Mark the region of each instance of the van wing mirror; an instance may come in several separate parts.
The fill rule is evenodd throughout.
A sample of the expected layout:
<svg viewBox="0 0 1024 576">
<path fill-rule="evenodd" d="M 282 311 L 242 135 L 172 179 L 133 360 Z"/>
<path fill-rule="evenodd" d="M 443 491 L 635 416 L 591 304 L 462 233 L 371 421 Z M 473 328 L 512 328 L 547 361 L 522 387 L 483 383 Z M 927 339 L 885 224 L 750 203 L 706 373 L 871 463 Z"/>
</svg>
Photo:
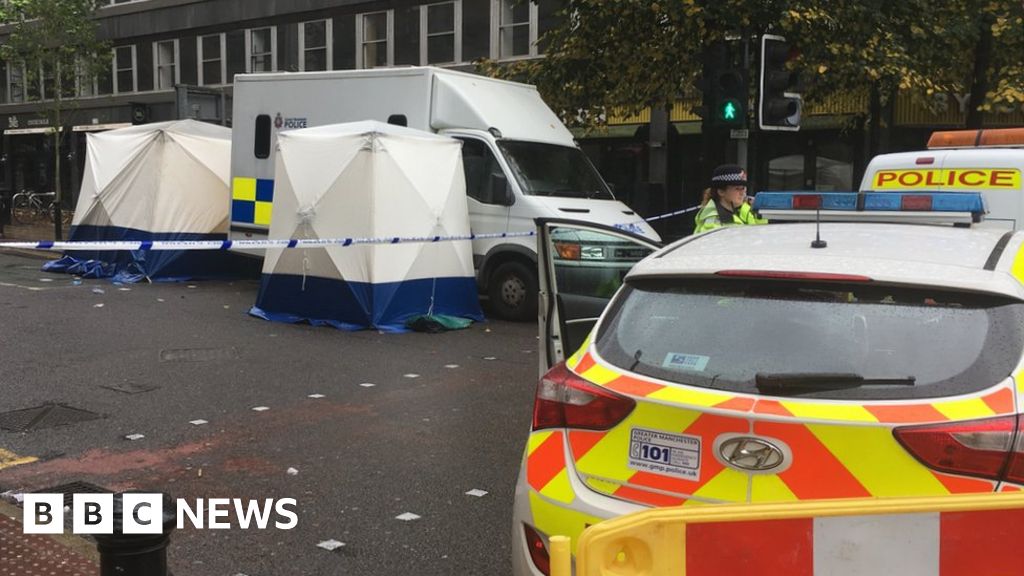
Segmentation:
<svg viewBox="0 0 1024 576">
<path fill-rule="evenodd" d="M 492 173 L 490 178 L 491 192 L 491 198 L 495 204 L 510 206 L 514 204 L 514 196 L 511 187 L 505 174 L 501 173 Z"/>
</svg>

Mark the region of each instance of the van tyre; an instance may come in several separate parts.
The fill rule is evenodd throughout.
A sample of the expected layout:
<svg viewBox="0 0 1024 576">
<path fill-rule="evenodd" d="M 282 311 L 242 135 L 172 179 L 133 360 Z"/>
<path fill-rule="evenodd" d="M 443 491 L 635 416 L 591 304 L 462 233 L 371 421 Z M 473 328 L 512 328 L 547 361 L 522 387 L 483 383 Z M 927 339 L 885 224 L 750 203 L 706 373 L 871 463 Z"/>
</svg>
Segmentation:
<svg viewBox="0 0 1024 576">
<path fill-rule="evenodd" d="M 516 321 L 525 321 L 536 319 L 537 309 L 538 285 L 536 272 L 526 265 L 516 261 L 500 264 L 491 275 L 488 284 L 488 294 L 491 307 L 494 312 L 499 318 Z"/>
</svg>

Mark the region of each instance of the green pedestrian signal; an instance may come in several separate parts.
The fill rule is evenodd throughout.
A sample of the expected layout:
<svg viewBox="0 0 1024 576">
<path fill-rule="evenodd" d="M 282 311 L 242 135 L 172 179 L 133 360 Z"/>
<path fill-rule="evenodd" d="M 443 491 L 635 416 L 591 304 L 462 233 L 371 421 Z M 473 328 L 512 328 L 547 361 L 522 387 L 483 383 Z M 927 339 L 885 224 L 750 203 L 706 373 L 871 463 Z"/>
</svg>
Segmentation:
<svg viewBox="0 0 1024 576">
<path fill-rule="evenodd" d="M 743 128 L 746 123 L 746 109 L 748 98 L 748 83 L 743 70 L 735 68 L 729 68 L 717 71 L 713 95 L 715 99 L 714 105 L 715 115 L 715 123 L 720 126 L 727 126 L 731 128 Z"/>
<path fill-rule="evenodd" d="M 726 120 L 735 120 L 737 115 L 736 107 L 734 103 L 730 101 L 725 104 L 723 111 L 723 118 Z"/>
<path fill-rule="evenodd" d="M 719 101 L 718 105 L 717 118 L 718 122 L 725 125 L 734 126 L 741 126 L 744 124 L 745 116 L 744 110 L 737 98 L 726 98 Z"/>
</svg>

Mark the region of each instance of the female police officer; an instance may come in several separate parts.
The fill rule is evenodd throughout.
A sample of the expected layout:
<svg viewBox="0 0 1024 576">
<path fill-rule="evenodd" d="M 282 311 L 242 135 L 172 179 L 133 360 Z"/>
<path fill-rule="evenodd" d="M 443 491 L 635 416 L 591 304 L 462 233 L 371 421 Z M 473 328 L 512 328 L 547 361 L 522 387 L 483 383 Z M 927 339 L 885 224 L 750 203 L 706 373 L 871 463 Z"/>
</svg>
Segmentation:
<svg viewBox="0 0 1024 576">
<path fill-rule="evenodd" d="M 699 233 L 726 225 L 749 225 L 766 223 L 765 221 L 757 218 L 746 201 L 747 174 L 739 165 L 728 164 L 715 167 L 711 180 L 711 187 L 704 191 L 702 206 L 695 218 L 695 233 Z"/>
</svg>

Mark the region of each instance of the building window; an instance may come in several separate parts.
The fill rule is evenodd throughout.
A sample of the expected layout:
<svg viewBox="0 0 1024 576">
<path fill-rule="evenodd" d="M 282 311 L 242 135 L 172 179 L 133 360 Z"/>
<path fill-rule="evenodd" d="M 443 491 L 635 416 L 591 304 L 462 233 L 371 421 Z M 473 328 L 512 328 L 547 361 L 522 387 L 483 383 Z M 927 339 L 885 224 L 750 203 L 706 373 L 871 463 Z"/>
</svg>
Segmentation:
<svg viewBox="0 0 1024 576">
<path fill-rule="evenodd" d="M 461 48 L 461 17 L 462 11 L 461 0 L 421 6 L 421 38 L 421 65 L 436 64 L 457 63 L 462 61 Z"/>
<path fill-rule="evenodd" d="M 248 59 L 246 71 L 250 73 L 269 72 L 276 71 L 276 50 L 277 46 L 276 27 L 266 27 L 268 28 L 252 29 L 247 31 L 246 39 Z"/>
<path fill-rule="evenodd" d="M 359 15 L 358 20 L 356 46 L 357 44 L 357 68 L 370 68 L 393 65 L 394 60 L 393 31 L 393 10 Z"/>
<path fill-rule="evenodd" d="M 8 86 L 9 102 L 25 102 L 25 80 L 24 65 L 16 65 L 9 66 L 7 73 L 8 73 L 7 82 Z"/>
<path fill-rule="evenodd" d="M 174 85 L 179 83 L 179 72 L 177 64 L 179 57 L 179 50 L 178 39 L 173 40 L 154 42 L 154 68 L 155 72 L 154 85 L 156 90 L 164 90 L 173 89 Z"/>
<path fill-rule="evenodd" d="M 137 91 L 137 85 L 136 70 L 137 66 L 136 57 L 136 48 L 134 44 L 129 46 L 119 46 L 114 49 L 114 82 L 113 89 L 114 93 L 125 93 Z"/>
<path fill-rule="evenodd" d="M 225 34 L 215 34 L 214 35 L 200 36 L 197 40 L 197 47 L 199 66 L 198 84 L 203 85 L 219 85 L 224 83 L 225 72 L 225 60 L 223 56 L 225 52 Z"/>
<path fill-rule="evenodd" d="M 538 13 L 537 4 L 531 1 L 519 0 L 492 0 L 492 54 L 492 58 L 503 59 L 537 56 L 537 27 Z"/>
<path fill-rule="evenodd" d="M 299 69 L 303 71 L 318 71 L 329 70 L 333 67 L 331 50 L 332 40 L 332 20 L 320 20 L 300 24 L 299 31 Z"/>
<path fill-rule="evenodd" d="M 97 95 L 96 77 L 90 74 L 83 63 L 81 61 L 76 62 L 75 79 L 75 86 L 76 94 L 80 97 L 89 97 Z"/>
</svg>

